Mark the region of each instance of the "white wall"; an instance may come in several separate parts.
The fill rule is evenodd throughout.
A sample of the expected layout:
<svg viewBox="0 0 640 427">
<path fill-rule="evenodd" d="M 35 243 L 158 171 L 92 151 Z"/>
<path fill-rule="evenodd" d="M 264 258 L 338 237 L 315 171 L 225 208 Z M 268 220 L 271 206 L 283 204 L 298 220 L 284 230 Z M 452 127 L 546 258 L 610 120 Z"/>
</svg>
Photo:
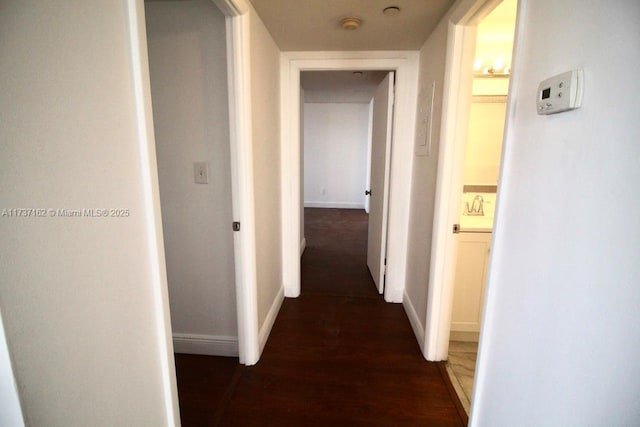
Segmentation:
<svg viewBox="0 0 640 427">
<path fill-rule="evenodd" d="M 505 118 L 506 102 L 497 101 L 487 102 L 482 100 L 475 96 L 470 103 L 468 133 L 465 151 L 464 172 L 464 185 L 496 185 L 498 181 L 498 176 Z"/>
<path fill-rule="evenodd" d="M 261 345 L 265 342 L 284 295 L 282 277 L 281 232 L 280 208 L 281 204 L 280 169 L 280 51 L 256 12 L 252 9 L 250 13 L 251 94 L 252 100 L 252 125 L 255 203 L 258 323 L 260 329 Z"/>
<path fill-rule="evenodd" d="M 0 425 L 17 427 L 24 426 L 24 416 L 21 406 L 17 383 L 15 378 L 4 327 L 1 314 L 0 312 L 0 403 L 2 401 L 0 413 Z"/>
<path fill-rule="evenodd" d="M 171 313 L 176 351 L 218 355 L 238 355 L 237 337 L 231 201 L 228 102 L 227 90 L 225 18 L 210 0 L 180 1 L 145 2 L 154 118 Z M 195 161 L 206 161 L 209 166 L 209 184 L 194 184 L 193 165 Z"/>
<path fill-rule="evenodd" d="M 304 103 L 304 206 L 309 207 L 347 208 L 364 209 L 367 165 L 367 147 L 369 135 L 369 104 L 363 103 Z"/>
<path fill-rule="evenodd" d="M 142 2 L 90 2 L 74 0 L 63 2 L 3 1 L 0 16 L 0 63 L 3 88 L 0 92 L 0 110 L 3 116 L 0 131 L 0 198 L 3 208 L 42 208 L 47 217 L 0 216 L 0 303 L 9 350 L 27 425 L 65 426 L 172 425 L 179 423 L 173 363 L 169 359 L 171 351 L 159 212 L 153 131 L 146 135 L 144 126 L 150 124 L 146 54 Z M 85 209 L 124 209 L 124 217 L 52 217 L 48 209 Z"/>
<path fill-rule="evenodd" d="M 407 268 L 407 278 L 403 303 L 406 309 L 419 342 L 423 342 L 427 305 L 427 288 L 429 277 L 429 261 L 431 257 L 431 247 L 435 198 L 441 120 L 442 116 L 442 89 L 444 85 L 447 27 L 448 13 L 425 43 L 420 52 L 419 91 L 423 92 L 435 81 L 435 86 L 431 135 L 432 140 L 430 157 L 414 155 L 414 163 L 412 179 Z M 417 124 L 421 126 L 422 118 L 418 117 Z"/>
<path fill-rule="evenodd" d="M 603 2 L 528 0 L 521 14 L 521 28 L 517 41 L 514 77 L 495 230 L 471 421 L 473 426 L 614 425 L 636 425 L 640 416 L 640 339 L 638 312 L 640 301 L 640 209 L 637 187 L 640 180 L 640 126 L 638 119 L 640 52 L 640 4 L 635 0 Z M 574 68 L 584 68 L 585 88 L 582 109 L 553 116 L 537 116 L 535 109 L 536 90 L 540 80 Z"/>
<path fill-rule="evenodd" d="M 300 172 L 303 177 L 304 175 L 304 108 L 305 90 L 300 86 L 299 114 L 300 120 L 300 154 Z M 300 231 L 301 247 L 300 254 L 302 255 L 306 246 L 305 229 L 304 204 L 300 203 Z M 304 186 L 300 184 L 300 200 L 304 200 Z"/>
</svg>

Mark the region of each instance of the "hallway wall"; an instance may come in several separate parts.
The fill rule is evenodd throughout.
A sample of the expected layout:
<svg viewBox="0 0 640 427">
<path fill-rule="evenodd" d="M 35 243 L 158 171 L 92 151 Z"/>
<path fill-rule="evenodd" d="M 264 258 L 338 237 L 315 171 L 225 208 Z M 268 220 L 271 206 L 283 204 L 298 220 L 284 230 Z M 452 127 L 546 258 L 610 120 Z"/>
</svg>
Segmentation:
<svg viewBox="0 0 640 427">
<path fill-rule="evenodd" d="M 351 208 L 364 209 L 367 166 L 367 147 L 369 135 L 369 103 L 304 103 L 304 207 Z"/>
<path fill-rule="evenodd" d="M 188 1 L 145 2 L 151 84 L 165 246 L 173 334 L 176 351 L 181 352 L 229 356 L 238 354 L 232 224 L 226 54 L 225 17 L 210 0 Z M 209 184 L 194 184 L 193 165 L 194 161 L 206 161 L 209 166 Z"/>
<path fill-rule="evenodd" d="M 442 117 L 442 89 L 444 85 L 447 31 L 447 22 L 449 18 L 449 12 L 426 41 L 420 52 L 419 92 L 427 91 L 431 83 L 435 81 L 434 103 L 431 133 L 432 142 L 430 156 L 414 154 L 414 163 L 412 179 L 407 267 L 407 276 L 404 303 L 410 317 L 419 342 L 423 343 L 427 306 L 427 292 L 430 270 L 431 248 L 433 225 L 441 121 Z M 420 117 L 416 125 L 424 126 Z M 426 102 L 426 98 L 420 98 L 419 102 Z"/>
<path fill-rule="evenodd" d="M 54 2 L 17 0 L 3 1 L 0 16 L 0 65 L 2 78 L 0 142 L 0 199 L 4 208 L 41 208 L 46 214 L 19 217 L 7 215 L 0 217 L 0 304 L 5 331 L 26 424 L 32 426 L 87 426 L 145 425 L 164 426 L 179 424 L 174 366 L 172 361 L 164 259 L 162 244 L 153 131 L 145 126 L 151 123 L 142 1 L 92 2 L 81 0 Z M 108 217 L 87 215 L 83 211 L 106 209 Z"/>
<path fill-rule="evenodd" d="M 254 170 L 256 246 L 258 324 L 262 346 L 265 342 L 284 295 L 282 276 L 281 228 L 280 147 L 280 50 L 254 9 L 250 10 L 250 38 L 253 154 Z"/>
<path fill-rule="evenodd" d="M 471 420 L 471 426 L 532 425 L 635 425 L 640 417 L 640 363 L 640 323 L 637 318 L 640 299 L 640 204 L 637 198 L 637 186 L 640 181 L 640 125 L 638 117 L 640 54 L 640 3 L 635 0 L 617 0 L 606 2 L 528 0 L 520 14 L 521 30 L 517 39 L 514 80 L 505 144 L 494 237 Z M 537 116 L 535 106 L 539 81 L 575 68 L 584 68 L 584 97 L 581 109 L 551 116 Z"/>
</svg>

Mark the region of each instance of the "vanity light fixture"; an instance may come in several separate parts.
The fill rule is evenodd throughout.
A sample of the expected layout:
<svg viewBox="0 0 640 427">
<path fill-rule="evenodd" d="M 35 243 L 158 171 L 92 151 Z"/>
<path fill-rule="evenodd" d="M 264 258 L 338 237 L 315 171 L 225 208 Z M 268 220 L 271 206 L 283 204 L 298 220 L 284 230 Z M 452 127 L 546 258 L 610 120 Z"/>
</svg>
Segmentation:
<svg viewBox="0 0 640 427">
<path fill-rule="evenodd" d="M 509 77 L 511 69 L 510 64 L 504 61 L 504 58 L 499 57 L 492 61 L 485 61 L 479 58 L 476 59 L 474 63 L 474 77 Z"/>
<path fill-rule="evenodd" d="M 348 17 L 343 19 L 342 18 L 341 24 L 342 28 L 350 31 L 357 30 L 361 24 L 361 19 L 354 17 Z"/>
<path fill-rule="evenodd" d="M 400 8 L 397 6 L 390 6 L 383 9 L 383 13 L 388 16 L 395 16 L 399 14 L 400 12 Z"/>
</svg>

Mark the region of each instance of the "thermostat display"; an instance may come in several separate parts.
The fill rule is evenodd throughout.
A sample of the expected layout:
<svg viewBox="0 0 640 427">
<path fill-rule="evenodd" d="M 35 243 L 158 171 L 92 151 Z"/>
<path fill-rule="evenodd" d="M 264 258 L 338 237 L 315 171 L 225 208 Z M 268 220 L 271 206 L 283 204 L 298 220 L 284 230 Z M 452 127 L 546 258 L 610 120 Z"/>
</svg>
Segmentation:
<svg viewBox="0 0 640 427">
<path fill-rule="evenodd" d="M 552 114 L 575 109 L 580 107 L 582 102 L 583 88 L 583 70 L 573 70 L 552 77 L 541 82 L 538 88 L 537 110 L 538 114 L 543 115 Z"/>
</svg>

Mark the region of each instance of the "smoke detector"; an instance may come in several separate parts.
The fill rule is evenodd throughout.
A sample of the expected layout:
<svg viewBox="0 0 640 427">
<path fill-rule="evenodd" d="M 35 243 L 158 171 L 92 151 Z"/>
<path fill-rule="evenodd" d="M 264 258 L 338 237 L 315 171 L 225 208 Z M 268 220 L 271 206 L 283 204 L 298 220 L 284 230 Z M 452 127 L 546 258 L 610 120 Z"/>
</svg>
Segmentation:
<svg viewBox="0 0 640 427">
<path fill-rule="evenodd" d="M 361 19 L 354 17 L 346 17 L 348 18 L 344 18 L 341 22 L 341 25 L 343 29 L 351 31 L 356 30 L 358 29 L 361 23 Z"/>
<path fill-rule="evenodd" d="M 385 15 L 392 16 L 398 15 L 400 12 L 400 8 L 396 6 L 390 6 L 383 9 L 383 12 Z"/>
</svg>

